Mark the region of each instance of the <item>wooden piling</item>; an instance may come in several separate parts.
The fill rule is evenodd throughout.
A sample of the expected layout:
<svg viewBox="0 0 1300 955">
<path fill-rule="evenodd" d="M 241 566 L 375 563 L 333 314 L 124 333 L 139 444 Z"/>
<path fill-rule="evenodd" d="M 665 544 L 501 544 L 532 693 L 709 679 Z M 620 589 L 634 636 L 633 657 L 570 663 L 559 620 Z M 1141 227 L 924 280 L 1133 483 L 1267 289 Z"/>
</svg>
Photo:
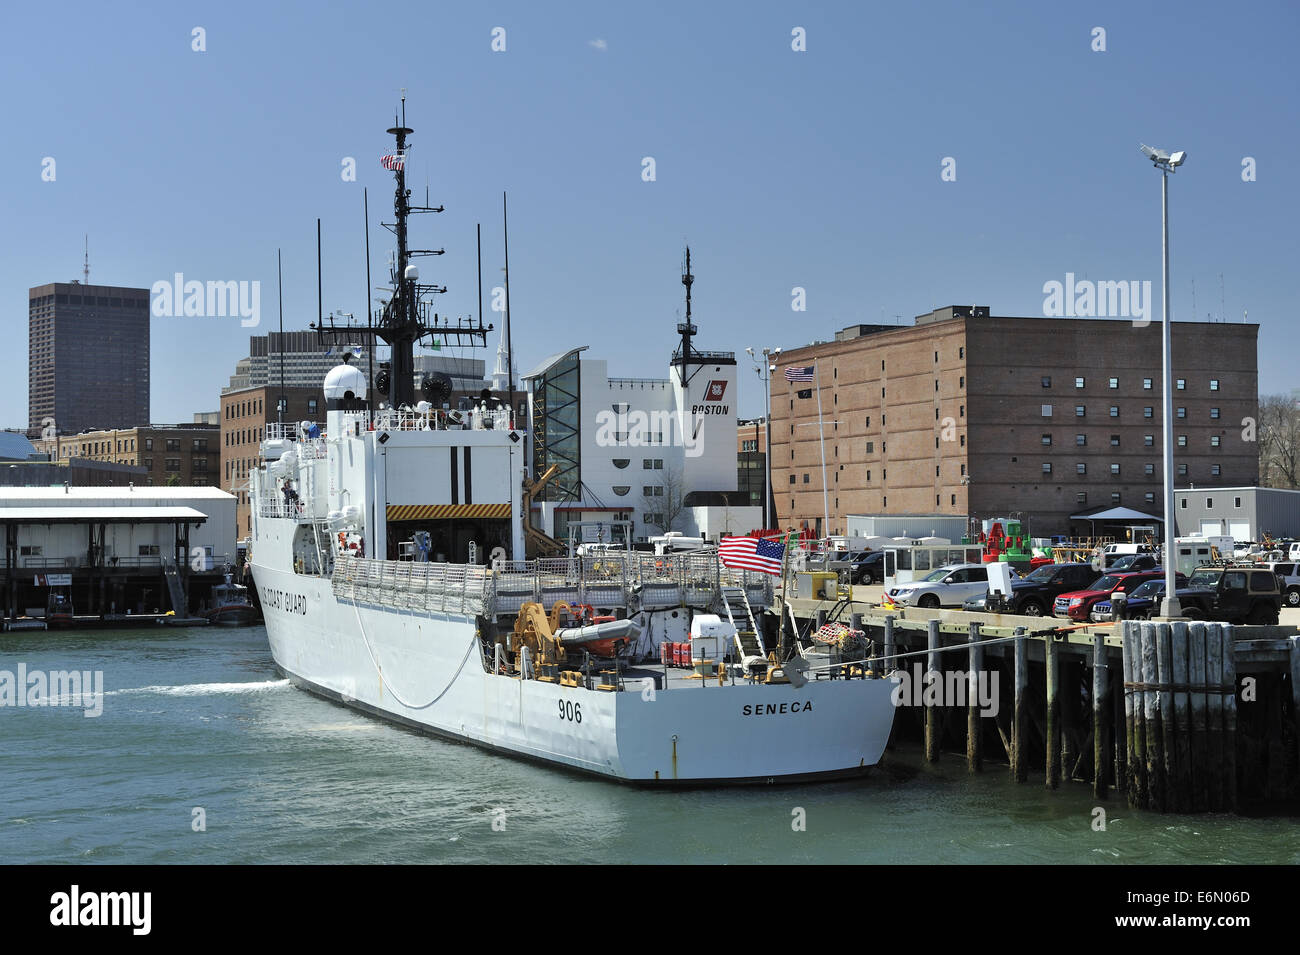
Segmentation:
<svg viewBox="0 0 1300 955">
<path fill-rule="evenodd" d="M 1237 683 L 1235 653 L 1235 631 L 1232 625 L 1224 625 L 1222 629 L 1223 637 L 1223 649 L 1221 685 L 1225 691 L 1222 695 L 1223 717 L 1223 757 L 1224 809 L 1235 812 L 1238 807 L 1237 762 Z M 1293 646 L 1290 662 L 1293 700 L 1300 704 L 1300 699 L 1296 695 L 1297 675 L 1300 675 L 1300 662 Z M 1300 730 L 1300 706 L 1296 707 L 1296 714 Z"/>
<path fill-rule="evenodd" d="M 1014 701 L 1011 775 L 1016 782 L 1021 783 L 1027 781 L 1027 735 L 1029 718 L 1027 697 L 1029 682 L 1029 670 L 1027 656 L 1027 639 L 1024 627 L 1018 627 L 1015 632 L 1014 653 Z"/>
<path fill-rule="evenodd" d="M 1293 719 L 1298 751 L 1300 748 L 1300 636 L 1290 638 L 1291 647 L 1289 655 L 1289 666 L 1290 690 L 1293 707 Z M 1234 698 L 1233 719 L 1233 732 L 1235 737 L 1236 710 Z M 1235 670 L 1234 672 L 1234 686 L 1235 684 Z"/>
<path fill-rule="evenodd" d="M 1060 677 L 1060 688 L 1058 694 L 1061 731 L 1061 752 L 1064 779 L 1069 780 L 1073 778 L 1073 770 L 1078 760 L 1078 727 L 1080 721 L 1078 717 L 1081 677 L 1081 668 L 1072 657 L 1058 658 Z"/>
<path fill-rule="evenodd" d="M 1194 801 L 1195 786 L 1192 781 L 1195 770 L 1191 752 L 1191 730 L 1189 696 L 1189 645 L 1187 622 L 1177 621 L 1171 624 L 1171 644 L 1172 682 L 1174 686 L 1172 718 L 1176 748 L 1175 771 L 1170 787 L 1177 794 L 1179 811 L 1196 811 Z"/>
<path fill-rule="evenodd" d="M 1144 729 L 1146 741 L 1147 808 L 1157 812 L 1165 812 L 1165 794 L 1163 772 L 1163 748 L 1159 720 L 1159 708 L 1157 650 L 1159 628 L 1168 624 L 1144 622 L 1140 626 L 1141 640 L 1141 662 Z"/>
<path fill-rule="evenodd" d="M 925 694 L 925 759 L 930 762 L 937 762 L 939 758 L 939 710 L 930 700 L 932 694 Z M 934 619 L 927 621 L 927 680 L 939 678 L 939 620 Z"/>
<path fill-rule="evenodd" d="M 1223 756 L 1222 733 L 1222 696 L 1218 691 L 1222 684 L 1222 644 L 1221 625 L 1213 623 L 1203 624 L 1206 653 L 1206 715 L 1208 770 L 1208 786 L 1209 810 L 1218 812 L 1223 806 L 1223 791 L 1222 768 Z"/>
<path fill-rule="evenodd" d="M 1109 755 L 1107 751 L 1107 731 L 1109 699 L 1109 671 L 1103 634 L 1097 633 L 1093 635 L 1093 669 L 1092 710 L 1093 732 L 1093 793 L 1098 798 L 1107 798 Z"/>
<path fill-rule="evenodd" d="M 1131 621 L 1124 623 L 1124 648 L 1123 665 L 1125 685 L 1126 748 L 1129 784 L 1128 789 L 1130 806 L 1134 808 L 1145 808 L 1147 803 L 1147 790 L 1145 766 L 1145 731 L 1142 704 L 1143 696 L 1136 686 L 1141 683 L 1141 652 L 1140 623 Z"/>
<path fill-rule="evenodd" d="M 1121 646 L 1121 658 L 1119 666 L 1112 666 L 1110 675 L 1112 715 L 1111 747 L 1113 758 L 1111 779 L 1114 787 L 1117 791 L 1126 793 L 1128 789 L 1128 753 L 1127 722 L 1125 712 L 1125 698 L 1124 675 Z"/>
<path fill-rule="evenodd" d="M 968 772 L 982 772 L 982 739 L 980 719 L 979 676 L 982 666 L 982 647 L 977 644 L 980 639 L 980 623 L 973 621 L 968 625 L 968 648 L 969 660 L 967 690 L 967 756 Z"/>
<path fill-rule="evenodd" d="M 1162 772 L 1165 783 L 1165 812 L 1181 812 L 1181 792 L 1177 784 L 1178 777 L 1176 723 L 1173 699 L 1174 674 L 1172 656 L 1172 624 L 1162 624 L 1157 629 L 1156 652 L 1158 692 L 1158 709 L 1160 717 L 1162 760 Z"/>
<path fill-rule="evenodd" d="M 1058 645 L 1052 633 L 1045 636 L 1045 678 L 1047 703 L 1045 716 L 1046 728 L 1046 767 L 1045 774 L 1047 788 L 1058 789 L 1061 779 L 1061 734 L 1059 688 L 1060 684 L 1060 673 Z"/>
<path fill-rule="evenodd" d="M 1188 625 L 1189 705 L 1191 724 L 1191 744 L 1193 771 L 1192 782 L 1194 811 L 1203 812 L 1209 809 L 1209 783 L 1210 773 L 1207 732 L 1207 691 L 1205 628 L 1203 623 L 1194 622 Z"/>
<path fill-rule="evenodd" d="M 895 618 L 892 614 L 885 617 L 884 628 L 884 644 L 885 648 L 884 669 L 884 674 L 888 675 L 896 668 L 897 662 L 893 657 L 896 651 Z"/>
</svg>

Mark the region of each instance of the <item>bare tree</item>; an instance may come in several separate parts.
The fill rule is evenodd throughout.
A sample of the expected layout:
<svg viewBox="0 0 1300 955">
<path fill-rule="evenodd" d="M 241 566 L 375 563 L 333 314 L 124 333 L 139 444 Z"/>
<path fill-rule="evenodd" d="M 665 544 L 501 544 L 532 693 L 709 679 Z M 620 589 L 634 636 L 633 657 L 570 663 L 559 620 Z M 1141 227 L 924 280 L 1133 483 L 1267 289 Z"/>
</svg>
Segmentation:
<svg viewBox="0 0 1300 955">
<path fill-rule="evenodd" d="M 647 522 L 659 527 L 665 533 L 672 530 L 685 508 L 684 499 L 686 494 L 681 470 L 676 468 L 667 468 L 660 479 L 663 495 L 648 499 L 657 510 L 653 513 L 647 512 Z M 657 520 L 650 520 L 651 516 L 657 516 Z"/>
<path fill-rule="evenodd" d="M 1259 481 L 1261 486 L 1292 489 L 1300 487 L 1300 415 L 1292 398 L 1283 394 L 1260 397 L 1257 436 L 1259 447 Z"/>
</svg>

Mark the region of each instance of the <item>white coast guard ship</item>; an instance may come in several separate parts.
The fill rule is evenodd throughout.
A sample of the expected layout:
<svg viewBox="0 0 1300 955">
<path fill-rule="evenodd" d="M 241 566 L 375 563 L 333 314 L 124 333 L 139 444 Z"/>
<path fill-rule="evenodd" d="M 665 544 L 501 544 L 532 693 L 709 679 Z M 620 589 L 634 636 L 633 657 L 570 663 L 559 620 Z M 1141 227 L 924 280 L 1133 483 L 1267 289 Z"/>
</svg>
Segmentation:
<svg viewBox="0 0 1300 955">
<path fill-rule="evenodd" d="M 780 660 L 752 616 L 772 603 L 772 576 L 721 566 L 715 552 L 662 556 L 607 552 L 590 556 L 525 558 L 530 496 L 525 439 L 507 408 L 486 400 L 468 414 L 437 407 L 446 390 L 426 381 L 426 400 L 415 402 L 411 345 L 425 334 L 479 338 L 483 328 L 429 316 L 420 282 L 405 247 L 409 192 L 397 163 L 397 253 L 393 293 L 377 323 L 377 336 L 393 347 L 387 401 L 373 402 L 365 373 L 345 362 L 331 370 L 324 383 L 326 422 L 268 427 L 261 465 L 251 474 L 251 562 L 274 661 L 295 685 L 379 717 L 509 754 L 641 784 L 692 784 L 789 781 L 860 773 L 880 759 L 893 724 L 892 683 L 857 670 L 853 678 L 809 679 L 803 659 Z M 692 637 L 683 667 L 668 667 L 660 651 L 671 622 L 689 618 Z M 406 127 L 396 126 L 397 156 L 405 155 Z M 321 333 L 357 334 L 329 327 Z"/>
</svg>

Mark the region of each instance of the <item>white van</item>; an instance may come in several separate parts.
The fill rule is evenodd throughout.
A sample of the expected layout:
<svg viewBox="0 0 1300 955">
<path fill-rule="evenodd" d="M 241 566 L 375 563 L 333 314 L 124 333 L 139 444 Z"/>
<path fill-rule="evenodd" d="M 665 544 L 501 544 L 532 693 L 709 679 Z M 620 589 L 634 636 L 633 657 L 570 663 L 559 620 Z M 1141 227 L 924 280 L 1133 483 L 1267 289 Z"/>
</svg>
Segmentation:
<svg viewBox="0 0 1300 955">
<path fill-rule="evenodd" d="M 1292 561 L 1300 561 L 1300 541 L 1291 543 L 1287 554 L 1287 558 Z"/>
</svg>

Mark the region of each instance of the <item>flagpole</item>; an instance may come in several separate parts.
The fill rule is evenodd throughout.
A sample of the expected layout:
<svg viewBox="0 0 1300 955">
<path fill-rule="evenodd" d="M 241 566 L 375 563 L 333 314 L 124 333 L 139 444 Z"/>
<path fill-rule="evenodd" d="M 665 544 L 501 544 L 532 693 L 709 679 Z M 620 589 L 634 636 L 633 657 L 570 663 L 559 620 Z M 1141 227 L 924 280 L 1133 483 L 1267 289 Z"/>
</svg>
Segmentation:
<svg viewBox="0 0 1300 955">
<path fill-rule="evenodd" d="M 784 641 L 783 637 L 785 629 L 784 622 L 787 612 L 786 604 L 788 591 L 788 561 L 790 549 L 790 538 L 787 533 L 783 538 L 781 605 L 778 618 L 778 663 L 783 662 L 784 658 L 782 652 Z"/>
<path fill-rule="evenodd" d="M 828 538 L 829 530 L 828 490 L 826 479 L 826 464 L 824 442 L 824 428 L 822 416 L 822 405 L 820 387 L 820 372 L 818 358 L 814 357 L 814 362 L 818 407 L 818 420 L 821 458 L 821 472 L 823 488 L 824 522 L 821 535 Z M 828 555 L 824 549 L 824 560 L 829 560 Z"/>
</svg>

